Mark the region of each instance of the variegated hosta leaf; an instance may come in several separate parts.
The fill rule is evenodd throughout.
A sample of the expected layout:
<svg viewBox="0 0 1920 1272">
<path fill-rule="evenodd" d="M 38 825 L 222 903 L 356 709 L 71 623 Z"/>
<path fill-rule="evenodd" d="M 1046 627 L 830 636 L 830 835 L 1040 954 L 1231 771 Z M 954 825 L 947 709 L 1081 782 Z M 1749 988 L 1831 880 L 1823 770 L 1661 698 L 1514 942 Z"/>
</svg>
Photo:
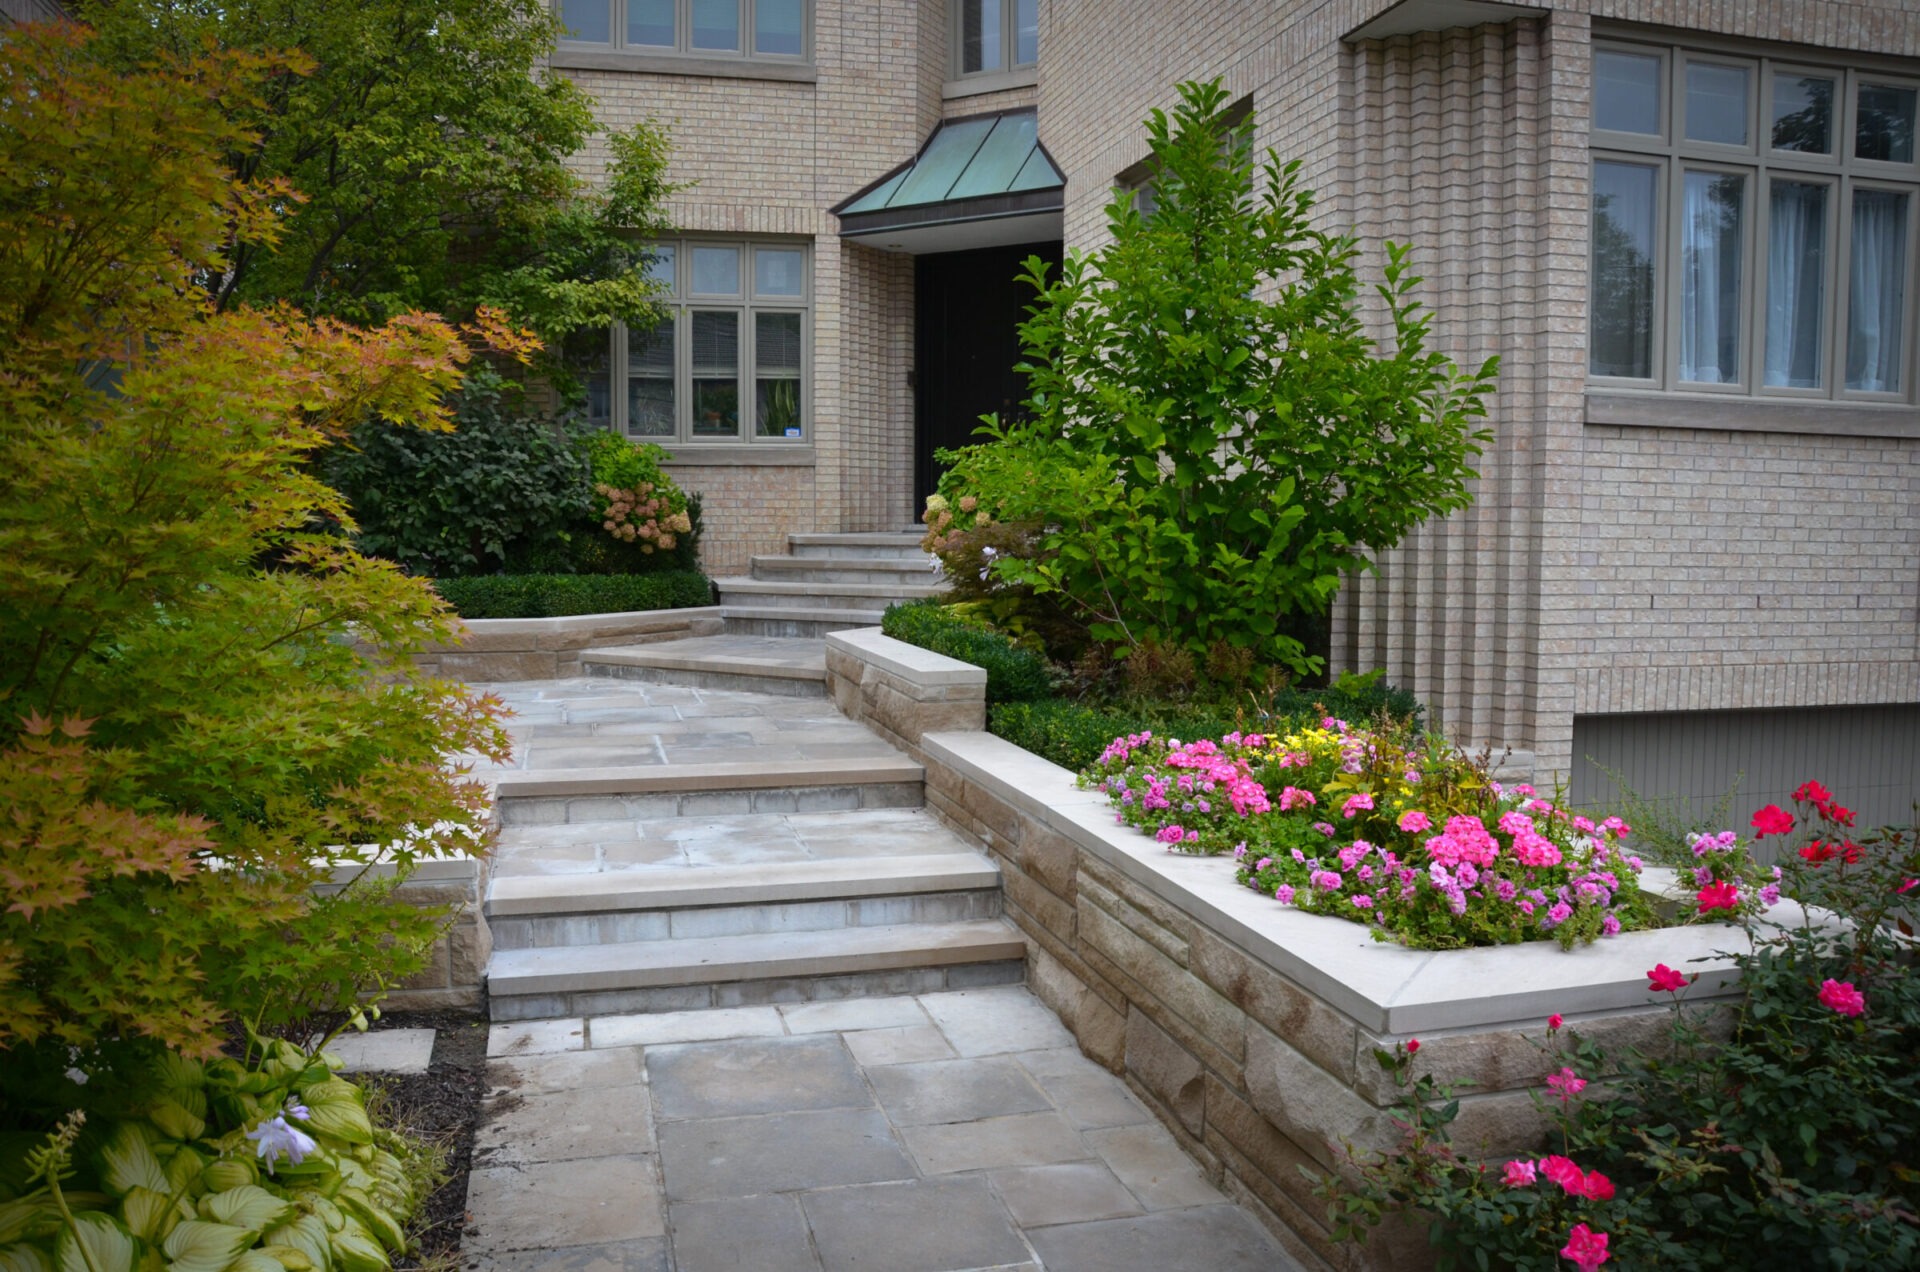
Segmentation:
<svg viewBox="0 0 1920 1272">
<path fill-rule="evenodd" d="M 63 1226 L 55 1241 L 55 1266 L 58 1272 L 133 1272 L 138 1249 L 135 1239 L 113 1217 L 97 1212 L 82 1212 L 73 1215 L 73 1226 Z M 83 1242 L 85 1246 L 85 1254 L 80 1250 Z"/>
<path fill-rule="evenodd" d="M 164 1164 L 168 1190 L 178 1195 L 197 1195 L 200 1190 L 200 1179 L 208 1164 L 207 1159 L 196 1150 L 183 1145 L 176 1149 Z"/>
<path fill-rule="evenodd" d="M 188 1058 L 176 1052 L 170 1050 L 161 1052 L 157 1063 L 159 1084 L 166 1087 L 184 1089 L 198 1089 L 204 1087 L 207 1081 L 207 1068 L 203 1063 Z"/>
<path fill-rule="evenodd" d="M 135 1188 L 144 1188 L 160 1194 L 171 1191 L 165 1171 L 153 1150 L 145 1126 L 135 1121 L 120 1121 L 99 1151 L 102 1181 L 114 1196 L 122 1196 Z"/>
<path fill-rule="evenodd" d="M 384 1272 L 390 1265 L 385 1253 L 378 1243 L 357 1220 L 349 1218 L 342 1230 L 334 1234 L 332 1247 L 336 1265 L 341 1272 Z"/>
<path fill-rule="evenodd" d="M 405 1233 L 399 1223 L 361 1190 L 343 1187 L 340 1196 L 341 1204 L 388 1250 L 398 1252 L 405 1248 Z"/>
<path fill-rule="evenodd" d="M 255 1185 L 245 1184 L 225 1191 L 210 1193 L 201 1199 L 200 1208 L 203 1215 L 217 1222 L 231 1225 L 253 1232 L 259 1232 L 282 1221 L 292 1212 L 291 1203 Z"/>
<path fill-rule="evenodd" d="M 132 1234 L 150 1243 L 157 1243 L 167 1235 L 182 1216 L 174 1198 L 169 1194 L 138 1186 L 129 1191 L 121 1203 L 121 1214 L 126 1226 Z"/>
<path fill-rule="evenodd" d="M 22 1243 L 0 1247 L 0 1272 L 52 1272 L 53 1265 L 48 1255 L 36 1246 Z"/>
<path fill-rule="evenodd" d="M 147 1116 L 167 1137 L 177 1140 L 186 1141 L 198 1140 L 205 1132 L 204 1109 L 204 1095 L 200 1101 L 202 1108 L 201 1113 L 197 1113 L 173 1099 L 161 1099 L 145 1111 Z"/>
<path fill-rule="evenodd" d="M 258 1170 L 249 1159 L 234 1157 L 221 1159 L 208 1166 L 201 1176 L 201 1182 L 209 1192 L 222 1192 L 258 1182 Z"/>
<path fill-rule="evenodd" d="M 228 1266 L 227 1272 L 283 1272 L 283 1265 L 275 1259 L 260 1250 L 246 1250 Z"/>
<path fill-rule="evenodd" d="M 305 1252 L 293 1246 L 277 1244 L 270 1244 L 261 1246 L 258 1252 L 271 1258 L 285 1272 L 320 1272 L 319 1268 Z"/>
<path fill-rule="evenodd" d="M 223 1272 L 241 1251 L 251 1245 L 254 1234 L 243 1228 L 204 1220 L 188 1220 L 177 1225 L 164 1243 L 163 1248 L 171 1266 L 171 1272 Z"/>
<path fill-rule="evenodd" d="M 323 1218 L 314 1214 L 307 1214 L 262 1234 L 262 1245 L 270 1247 L 289 1247 L 300 1251 L 319 1272 L 331 1272 L 330 1233 Z"/>
<path fill-rule="evenodd" d="M 329 1078 L 301 1089 L 301 1101 L 311 1110 L 307 1122 L 316 1132 L 333 1136 L 350 1144 L 366 1144 L 372 1142 L 373 1130 L 365 1111 L 361 1091 L 350 1083 L 336 1078 Z"/>
<path fill-rule="evenodd" d="M 54 1226 L 60 1222 L 58 1210 L 48 1195 L 43 1192 L 0 1203 L 0 1245 L 7 1245 L 27 1238 L 50 1235 Z"/>
</svg>

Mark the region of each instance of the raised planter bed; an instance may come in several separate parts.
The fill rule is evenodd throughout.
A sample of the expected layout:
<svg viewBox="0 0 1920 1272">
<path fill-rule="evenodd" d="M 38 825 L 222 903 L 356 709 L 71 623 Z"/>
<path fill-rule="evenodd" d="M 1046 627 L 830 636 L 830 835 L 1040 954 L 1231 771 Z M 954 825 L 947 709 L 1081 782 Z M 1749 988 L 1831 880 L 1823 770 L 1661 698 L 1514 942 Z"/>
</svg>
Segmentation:
<svg viewBox="0 0 1920 1272">
<path fill-rule="evenodd" d="M 1544 1126 L 1528 1093 L 1550 1069 L 1536 1045 L 1549 1013 L 1563 1013 L 1570 1027 L 1610 1048 L 1664 1038 L 1668 1000 L 1650 991 L 1645 973 L 1658 962 L 1702 974 L 1688 1001 L 1728 1001 L 1738 996 L 1737 971 L 1717 951 L 1743 947 L 1743 931 L 1723 925 L 1628 933 L 1566 952 L 1551 942 L 1436 953 L 1376 942 L 1362 925 L 1287 909 L 1238 885 L 1223 860 L 1174 854 L 1116 820 L 1103 794 L 1077 788 L 1072 773 L 982 731 L 934 725 L 949 705 L 932 691 L 961 681 L 965 665 L 865 630 L 840 634 L 829 656 L 830 690 L 848 716 L 881 723 L 925 764 L 928 806 L 990 849 L 1003 873 L 1007 913 L 1030 939 L 1029 984 L 1058 1012 L 1088 1053 L 1124 1076 L 1223 1185 L 1265 1209 L 1282 1239 L 1311 1267 L 1417 1268 L 1430 1260 L 1423 1234 L 1380 1235 L 1365 1249 L 1335 1247 L 1327 1234 L 1323 1206 L 1300 1171 L 1336 1169 L 1342 1144 L 1387 1149 L 1399 1140 L 1389 1112 L 1396 1093 L 1371 1052 L 1418 1035 L 1421 1069 L 1475 1087 L 1462 1101 L 1455 1142 L 1491 1156 L 1535 1147 Z"/>
<path fill-rule="evenodd" d="M 565 678 L 581 675 L 580 651 L 603 646 L 636 645 L 718 634 L 723 627 L 718 606 L 698 607 L 547 618 L 465 620 L 465 639 L 456 644 L 429 647 L 415 661 L 426 674 L 474 682 L 489 682 Z"/>
</svg>

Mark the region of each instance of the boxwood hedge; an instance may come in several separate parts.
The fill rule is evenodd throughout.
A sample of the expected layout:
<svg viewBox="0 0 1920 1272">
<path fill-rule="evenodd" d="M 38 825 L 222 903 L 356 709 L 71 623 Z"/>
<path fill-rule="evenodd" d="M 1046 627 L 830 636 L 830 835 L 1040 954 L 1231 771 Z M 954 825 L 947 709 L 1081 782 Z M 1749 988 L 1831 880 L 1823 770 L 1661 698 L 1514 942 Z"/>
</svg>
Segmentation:
<svg viewBox="0 0 1920 1272">
<path fill-rule="evenodd" d="M 464 618 L 538 618 L 703 606 L 713 603 L 712 585 L 706 576 L 696 571 L 669 571 L 642 575 L 536 574 L 474 576 L 434 580 L 434 588 Z"/>
</svg>

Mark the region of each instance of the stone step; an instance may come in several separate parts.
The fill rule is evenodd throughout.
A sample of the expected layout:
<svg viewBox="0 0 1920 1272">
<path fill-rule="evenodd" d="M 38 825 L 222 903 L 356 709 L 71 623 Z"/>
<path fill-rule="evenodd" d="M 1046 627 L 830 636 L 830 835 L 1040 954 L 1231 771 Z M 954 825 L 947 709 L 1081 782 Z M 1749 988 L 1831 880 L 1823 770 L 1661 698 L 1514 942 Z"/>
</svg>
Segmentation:
<svg viewBox="0 0 1920 1272">
<path fill-rule="evenodd" d="M 1000 916 L 999 872 L 984 855 L 972 852 L 946 855 L 767 863 L 753 866 L 663 867 L 568 876 L 512 877 L 496 879 L 485 907 L 495 949 L 549 948 L 988 919 Z"/>
<path fill-rule="evenodd" d="M 734 577 L 717 580 L 722 607 L 753 606 L 779 607 L 838 608 L 873 611 L 883 610 L 893 602 L 943 595 L 947 589 L 942 583 L 928 579 L 911 583 L 839 582 L 811 582 L 787 579 L 775 580 Z"/>
<path fill-rule="evenodd" d="M 1023 975 L 1026 940 L 1005 918 L 939 923 L 921 923 L 535 949 L 495 950 L 489 969 L 490 1014 L 495 1021 L 638 1012 L 933 991 L 919 986 L 950 988 L 1019 981 Z"/>
<path fill-rule="evenodd" d="M 755 556 L 750 559 L 750 576 L 755 580 L 818 583 L 867 583 L 885 586 L 902 585 L 913 586 L 940 585 L 941 575 L 923 560 L 918 562 L 903 559 L 871 558 L 818 559 L 788 556 Z"/>
<path fill-rule="evenodd" d="M 559 824 L 652 817 L 812 812 L 874 808 L 914 808 L 924 803 L 924 769 L 906 758 L 859 758 L 749 763 L 693 763 L 634 767 L 554 769 L 536 773 L 501 772 L 492 778 L 499 819 L 503 825 Z"/>
<path fill-rule="evenodd" d="M 720 607 L 727 634 L 779 637 L 818 638 L 835 631 L 879 626 L 884 610 L 837 609 L 796 606 L 751 606 L 730 605 Z"/>
<path fill-rule="evenodd" d="M 580 660 L 584 674 L 704 688 L 756 692 L 791 697 L 825 697 L 824 645 L 820 641 L 760 639 L 721 635 L 645 646 L 616 646 L 581 651 Z"/>
<path fill-rule="evenodd" d="M 792 556 L 819 559 L 855 557 L 888 557 L 917 560 L 924 565 L 928 555 L 921 547 L 923 531 L 901 533 L 893 532 L 831 534 L 789 534 L 789 551 Z"/>
</svg>

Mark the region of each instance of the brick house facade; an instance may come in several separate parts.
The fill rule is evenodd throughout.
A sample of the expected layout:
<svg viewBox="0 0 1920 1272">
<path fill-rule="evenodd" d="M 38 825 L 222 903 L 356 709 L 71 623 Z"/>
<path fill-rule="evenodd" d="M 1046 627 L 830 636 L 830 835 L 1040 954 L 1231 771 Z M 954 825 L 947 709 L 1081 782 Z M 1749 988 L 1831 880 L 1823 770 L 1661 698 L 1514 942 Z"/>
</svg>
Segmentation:
<svg viewBox="0 0 1920 1272">
<path fill-rule="evenodd" d="M 1743 801 L 1812 763 L 1861 774 L 1856 799 L 1873 817 L 1902 815 L 1920 777 L 1920 411 L 1915 404 L 1915 257 L 1920 191 L 1912 118 L 1920 73 L 1920 15 L 1908 0 L 1564 0 L 1528 7 L 1468 0 L 1096 3 L 1091 0 L 740 0 L 730 32 L 707 0 L 660 4 L 654 52 L 628 42 L 618 28 L 650 0 L 559 0 L 563 18 L 586 14 L 595 38 L 564 42 L 553 63 L 594 95 L 609 126 L 651 116 L 672 129 L 675 219 L 688 243 L 796 245 L 807 253 L 802 436 L 700 440 L 680 405 L 674 472 L 707 496 L 709 568 L 726 574 L 796 531 L 900 529 L 915 519 L 930 444 L 927 335 L 956 318 L 928 312 L 943 253 L 1048 237 L 1070 250 L 1098 245 L 1115 180 L 1147 154 L 1139 121 L 1184 79 L 1218 76 L 1257 111 L 1256 145 L 1299 160 L 1327 223 L 1357 230 L 1377 271 L 1382 238 L 1413 242 L 1438 345 L 1464 364 L 1498 353 L 1504 365 L 1474 507 L 1423 528 L 1343 591 L 1333 616 L 1336 665 L 1386 669 L 1462 741 L 1512 748 L 1516 763 L 1592 797 L 1603 789 L 1589 755 L 1648 781 L 1690 766 L 1676 793 L 1704 796 L 1746 770 Z M 855 233 L 836 210 L 911 159 L 943 123 L 1036 109 L 1040 143 L 1065 180 L 1057 211 L 1001 233 L 978 221 L 898 235 Z M 1597 189 L 1613 233 L 1647 250 L 1607 260 L 1644 293 L 1591 287 Z M 1637 358 L 1595 373 L 1595 305 L 1611 341 Z M 1780 129 L 1818 117 L 1825 142 Z M 683 394 L 703 369 L 679 354 Z M 1724 224 L 1703 239 L 1705 198 Z M 752 374 L 720 359 L 753 397 Z"/>
</svg>

